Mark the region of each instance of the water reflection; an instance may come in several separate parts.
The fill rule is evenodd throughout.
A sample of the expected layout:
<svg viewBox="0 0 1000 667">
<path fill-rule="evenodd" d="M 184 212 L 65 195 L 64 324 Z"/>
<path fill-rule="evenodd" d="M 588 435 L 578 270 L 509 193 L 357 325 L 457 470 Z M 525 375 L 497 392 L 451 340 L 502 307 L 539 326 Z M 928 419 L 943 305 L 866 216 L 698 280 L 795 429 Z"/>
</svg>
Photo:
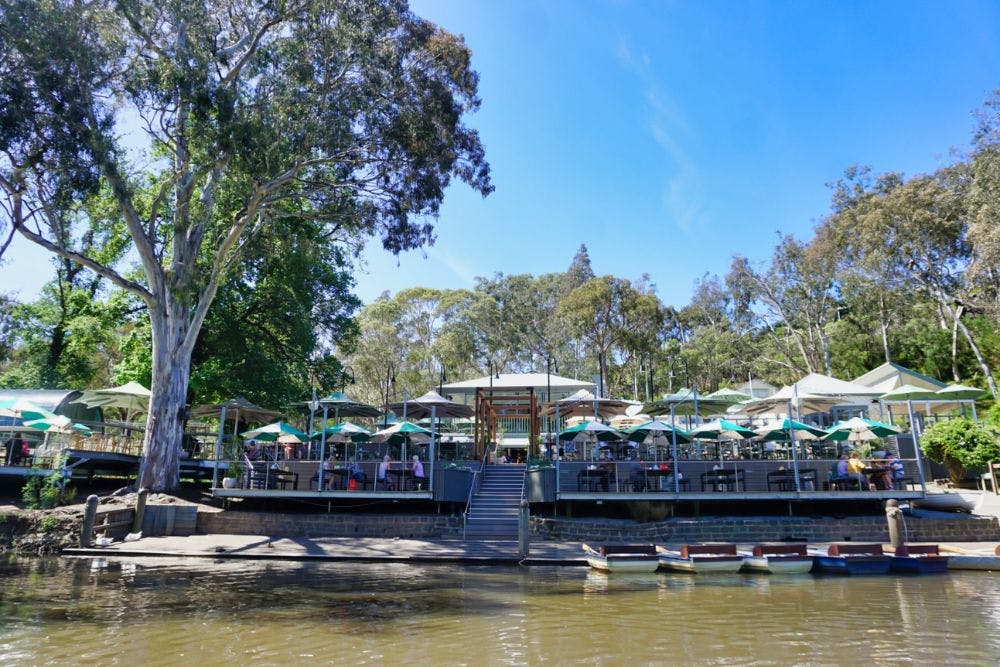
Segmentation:
<svg viewBox="0 0 1000 667">
<path fill-rule="evenodd" d="M 499 664 L 575 663 L 816 664 L 898 664 L 912 659 L 922 663 L 982 664 L 1000 652 L 1000 578 L 982 572 L 926 577 L 821 578 L 789 576 L 650 574 L 606 575 L 582 568 L 523 568 L 285 562 L 108 559 L 104 568 L 82 559 L 7 559 L 0 562 L 0 664 L 77 663 L 113 664 L 248 661 L 264 664 L 342 663 Z"/>
</svg>

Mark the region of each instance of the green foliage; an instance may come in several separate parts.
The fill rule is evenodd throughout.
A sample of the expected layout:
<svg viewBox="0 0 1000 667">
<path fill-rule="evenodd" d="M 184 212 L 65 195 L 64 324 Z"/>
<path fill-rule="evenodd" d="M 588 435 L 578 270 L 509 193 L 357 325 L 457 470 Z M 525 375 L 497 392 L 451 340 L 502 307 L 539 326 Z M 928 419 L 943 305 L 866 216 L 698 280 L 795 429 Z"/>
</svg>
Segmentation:
<svg viewBox="0 0 1000 667">
<path fill-rule="evenodd" d="M 921 449 L 928 458 L 947 466 L 950 478 L 955 482 L 962 481 L 966 468 L 984 466 L 991 461 L 1000 461 L 1000 433 L 980 426 L 963 417 L 950 420 L 938 422 L 926 430 L 921 439 Z"/>
<path fill-rule="evenodd" d="M 59 518 L 52 516 L 47 516 L 42 518 L 40 525 L 42 532 L 46 533 L 51 532 L 55 530 L 59 527 L 60 523 Z"/>
<path fill-rule="evenodd" d="M 244 473 L 244 466 L 238 462 L 233 461 L 229 463 L 224 476 L 229 478 L 240 479 Z"/>
<path fill-rule="evenodd" d="M 995 401 L 986 413 L 985 418 L 986 423 L 995 429 L 1000 430 L 1000 401 Z"/>
</svg>

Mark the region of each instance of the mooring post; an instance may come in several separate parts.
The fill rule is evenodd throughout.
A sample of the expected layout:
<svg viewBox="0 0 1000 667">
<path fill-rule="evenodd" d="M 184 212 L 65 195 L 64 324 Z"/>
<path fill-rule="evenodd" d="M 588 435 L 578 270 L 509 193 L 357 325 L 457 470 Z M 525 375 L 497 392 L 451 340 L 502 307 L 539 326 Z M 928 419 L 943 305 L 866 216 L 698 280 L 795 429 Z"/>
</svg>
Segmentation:
<svg viewBox="0 0 1000 667">
<path fill-rule="evenodd" d="M 890 543 L 897 555 L 903 556 L 907 555 L 907 551 L 904 538 L 903 516 L 897 500 L 893 499 L 887 500 L 885 509 L 889 533 Z"/>
<path fill-rule="evenodd" d="M 138 493 L 132 529 L 131 533 L 136 533 L 141 532 L 144 520 L 144 515 L 146 503 L 149 491 L 145 488 L 140 488 Z"/>
<path fill-rule="evenodd" d="M 519 553 L 522 558 L 526 557 L 529 553 L 529 504 L 527 500 L 522 499 L 520 503 L 519 514 L 519 529 L 518 533 L 519 539 Z"/>
<path fill-rule="evenodd" d="M 99 500 L 98 496 L 94 495 L 90 495 L 87 499 L 79 543 L 81 548 L 89 548 L 91 545 L 91 540 L 96 517 L 97 508 Z"/>
</svg>

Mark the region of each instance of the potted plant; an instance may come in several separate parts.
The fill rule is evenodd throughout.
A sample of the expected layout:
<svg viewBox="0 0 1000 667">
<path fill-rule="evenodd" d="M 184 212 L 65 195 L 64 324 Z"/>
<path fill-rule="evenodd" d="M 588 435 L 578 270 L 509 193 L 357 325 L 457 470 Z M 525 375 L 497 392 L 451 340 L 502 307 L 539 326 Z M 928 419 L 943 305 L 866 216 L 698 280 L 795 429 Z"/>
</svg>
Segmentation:
<svg viewBox="0 0 1000 667">
<path fill-rule="evenodd" d="M 234 461 L 229 463 L 229 465 L 222 480 L 223 488 L 228 489 L 233 489 L 237 488 L 239 480 L 242 478 L 244 471 L 243 466 L 238 462 Z"/>
</svg>

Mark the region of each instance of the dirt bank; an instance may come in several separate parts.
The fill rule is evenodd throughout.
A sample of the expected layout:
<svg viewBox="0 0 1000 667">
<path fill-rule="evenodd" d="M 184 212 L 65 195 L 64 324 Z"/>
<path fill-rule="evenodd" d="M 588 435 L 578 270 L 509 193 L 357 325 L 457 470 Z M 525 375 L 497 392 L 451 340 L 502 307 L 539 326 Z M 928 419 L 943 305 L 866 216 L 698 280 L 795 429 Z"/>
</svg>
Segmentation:
<svg viewBox="0 0 1000 667">
<path fill-rule="evenodd" d="M 81 494 L 77 497 L 80 502 L 48 510 L 33 510 L 24 508 L 22 503 L 9 499 L 0 499 L 0 553 L 14 553 L 18 555 L 47 555 L 58 554 L 65 548 L 78 546 L 87 495 Z M 206 502 L 198 495 L 184 497 L 165 494 L 149 494 L 147 504 L 166 505 L 171 504 L 199 506 L 199 511 L 213 512 L 221 509 Z M 137 493 L 116 493 L 99 497 L 98 512 L 120 509 L 133 509 L 136 505 Z"/>
</svg>

